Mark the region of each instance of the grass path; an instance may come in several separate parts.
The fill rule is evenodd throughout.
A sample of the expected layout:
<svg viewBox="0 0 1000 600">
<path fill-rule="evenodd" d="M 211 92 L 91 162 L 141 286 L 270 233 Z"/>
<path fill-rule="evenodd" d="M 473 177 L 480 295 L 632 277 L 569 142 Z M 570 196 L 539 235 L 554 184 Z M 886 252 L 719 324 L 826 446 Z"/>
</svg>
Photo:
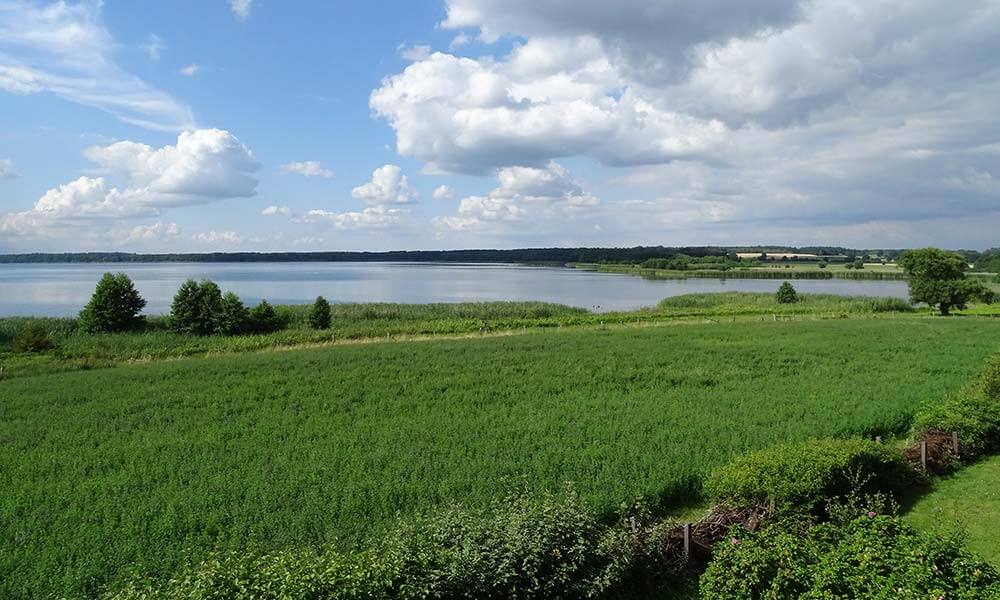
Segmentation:
<svg viewBox="0 0 1000 600">
<path fill-rule="evenodd" d="M 1000 455 L 962 469 L 952 476 L 938 481 L 931 493 L 918 500 L 905 517 L 913 525 L 927 531 L 965 531 L 968 547 L 1000 568 Z"/>
</svg>

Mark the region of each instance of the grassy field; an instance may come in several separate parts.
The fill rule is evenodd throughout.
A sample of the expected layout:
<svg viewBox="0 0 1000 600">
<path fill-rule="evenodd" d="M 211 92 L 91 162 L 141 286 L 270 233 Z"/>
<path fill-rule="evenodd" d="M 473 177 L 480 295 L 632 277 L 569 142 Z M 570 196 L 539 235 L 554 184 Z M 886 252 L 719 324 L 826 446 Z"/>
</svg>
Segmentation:
<svg viewBox="0 0 1000 600">
<path fill-rule="evenodd" d="M 325 345 L 374 339 L 491 333 L 579 326 L 630 325 L 697 318 L 773 315 L 807 315 L 817 317 L 859 316 L 885 312 L 906 312 L 912 310 L 903 302 L 890 299 L 856 298 L 827 295 L 803 295 L 797 304 L 778 304 L 772 294 L 727 293 L 723 294 L 701 294 L 672 298 L 651 309 L 627 312 L 597 314 L 579 308 L 535 302 L 512 302 L 410 305 L 404 304 L 333 304 L 333 324 L 330 330 L 318 331 L 309 329 L 306 318 L 308 306 L 281 306 L 279 312 L 288 326 L 281 331 L 267 335 L 201 337 L 172 333 L 164 317 L 150 317 L 148 331 L 139 333 L 92 335 L 78 332 L 76 319 L 0 318 L 0 379 L 58 371 L 100 368 L 128 362 L 145 362 L 183 357 L 250 352 L 307 345 Z M 44 324 L 57 348 L 38 356 L 13 353 L 13 341 L 18 331 L 32 322 Z"/>
<path fill-rule="evenodd" d="M 623 329 L 571 329 L 464 340 L 374 344 L 193 359 L 10 379 L 0 384 L 0 597 L 90 594 L 130 569 L 162 577 L 214 547 L 279 547 L 359 540 L 404 515 L 454 501 L 480 507 L 516 480 L 534 490 L 552 489 L 573 480 L 587 505 L 611 514 L 622 504 L 642 497 L 662 507 L 695 495 L 703 475 L 735 453 L 788 440 L 853 433 L 886 434 L 905 431 L 919 402 L 960 387 L 996 347 L 1000 323 L 987 319 L 902 319 L 743 322 Z"/>
<path fill-rule="evenodd" d="M 968 547 L 995 565 L 1000 566 L 1000 508 L 1000 457 L 995 457 L 962 469 L 952 476 L 936 482 L 932 492 L 919 500 L 904 517 L 914 525 L 930 532 L 959 530 L 966 533 Z"/>
</svg>

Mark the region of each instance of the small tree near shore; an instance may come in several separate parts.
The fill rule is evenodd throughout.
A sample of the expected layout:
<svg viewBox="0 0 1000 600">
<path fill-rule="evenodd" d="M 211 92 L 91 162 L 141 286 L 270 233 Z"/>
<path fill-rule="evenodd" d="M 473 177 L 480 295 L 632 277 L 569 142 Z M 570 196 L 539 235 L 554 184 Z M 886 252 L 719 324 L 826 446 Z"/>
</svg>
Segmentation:
<svg viewBox="0 0 1000 600">
<path fill-rule="evenodd" d="M 254 333 L 259 333 L 263 334 L 278 331 L 282 325 L 281 320 L 273 306 L 264 299 L 258 305 L 249 310 L 249 328 Z"/>
<path fill-rule="evenodd" d="M 210 335 L 216 331 L 216 321 L 221 313 L 222 305 L 222 296 L 220 288 L 213 281 L 205 280 L 199 283 L 190 278 L 182 284 L 175 296 L 172 304 L 171 317 L 171 326 L 177 333 L 186 333 L 198 335 Z"/>
<path fill-rule="evenodd" d="M 117 273 L 105 273 L 97 285 L 92 298 L 80 314 L 80 328 L 84 331 L 90 333 L 120 332 L 129 331 L 141 328 L 145 322 L 140 313 L 147 303 L 139 294 L 130 278 L 123 272 Z"/>
<path fill-rule="evenodd" d="M 907 273 L 911 302 L 924 303 L 935 308 L 944 316 L 949 315 L 952 308 L 964 309 L 970 301 L 977 299 L 990 303 L 993 298 L 992 292 L 981 282 L 966 277 L 965 272 L 968 267 L 966 259 L 959 254 L 945 251 L 937 248 L 925 248 L 904 252 L 898 263 Z"/>
<path fill-rule="evenodd" d="M 249 312 L 239 297 L 234 292 L 228 292 L 221 298 L 220 310 L 215 320 L 215 332 L 225 335 L 238 335 L 246 332 L 249 320 Z"/>
<path fill-rule="evenodd" d="M 331 310 L 329 302 L 322 296 L 318 296 L 311 308 L 309 314 L 309 321 L 310 325 L 313 329 L 322 330 L 329 329 L 331 325 Z"/>
<path fill-rule="evenodd" d="M 781 284 L 776 294 L 777 303 L 786 304 L 794 303 L 798 301 L 798 295 L 792 284 L 786 281 Z"/>
</svg>

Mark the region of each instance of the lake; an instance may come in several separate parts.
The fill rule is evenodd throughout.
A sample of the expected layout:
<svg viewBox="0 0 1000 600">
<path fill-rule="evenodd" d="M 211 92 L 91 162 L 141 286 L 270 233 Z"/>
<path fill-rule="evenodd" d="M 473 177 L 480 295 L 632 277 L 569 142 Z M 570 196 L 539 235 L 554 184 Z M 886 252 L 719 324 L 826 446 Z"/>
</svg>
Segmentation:
<svg viewBox="0 0 1000 600">
<path fill-rule="evenodd" d="M 781 280 L 716 279 L 648 280 L 630 275 L 599 273 L 567 268 L 505 264 L 313 262 L 305 263 L 238 263 L 0 264 L 0 316 L 18 315 L 75 316 L 91 295 L 96 283 L 105 271 L 123 271 L 128 273 L 147 302 L 147 314 L 167 313 L 178 286 L 187 278 L 212 279 L 225 291 L 235 291 L 247 304 L 263 300 L 286 304 L 311 302 L 320 294 L 332 302 L 389 302 L 412 303 L 534 300 L 565 304 L 599 311 L 626 310 L 655 305 L 663 298 L 692 293 L 731 291 L 775 292 Z M 902 281 L 832 280 L 797 280 L 792 283 L 799 292 L 855 295 L 907 297 L 907 285 Z"/>
</svg>

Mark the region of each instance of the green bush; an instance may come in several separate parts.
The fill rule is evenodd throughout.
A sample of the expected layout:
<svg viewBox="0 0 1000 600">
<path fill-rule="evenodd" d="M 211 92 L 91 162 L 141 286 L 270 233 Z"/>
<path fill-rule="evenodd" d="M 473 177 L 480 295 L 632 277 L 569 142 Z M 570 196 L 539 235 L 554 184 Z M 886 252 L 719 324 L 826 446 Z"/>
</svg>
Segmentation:
<svg viewBox="0 0 1000 600">
<path fill-rule="evenodd" d="M 896 517 L 868 513 L 845 523 L 826 523 L 803 529 L 774 522 L 753 533 L 734 528 L 730 539 L 717 545 L 712 561 L 700 581 L 701 600 L 715 600 L 781 598 L 832 599 L 837 598 L 938 598 L 973 600 L 1000 597 L 1000 576 L 994 568 L 965 551 L 958 538 L 936 537 L 918 532 Z"/>
<path fill-rule="evenodd" d="M 280 330 L 283 324 L 276 311 L 272 305 L 263 299 L 259 304 L 251 309 L 249 313 L 249 328 L 251 332 L 262 334 L 271 333 Z"/>
<path fill-rule="evenodd" d="M 226 335 L 239 335 L 247 331 L 249 320 L 249 312 L 239 297 L 234 292 L 227 292 L 221 299 L 219 311 L 215 319 L 214 327 L 217 332 Z"/>
<path fill-rule="evenodd" d="M 297 549 L 268 553 L 252 552 L 217 554 L 162 583 L 136 579 L 106 598 L 112 600 L 249 599 L 320 598 L 332 600 L 369 598 L 428 599 L 578 599 L 610 596 L 634 583 L 619 580 L 630 557 L 630 546 L 622 536 L 613 536 L 580 504 L 572 492 L 557 496 L 533 497 L 521 491 L 496 502 L 487 510 L 473 511 L 455 507 L 399 526 L 366 551 L 344 553 L 331 550 L 316 551 Z"/>
<path fill-rule="evenodd" d="M 704 490 L 708 497 L 717 502 L 741 506 L 772 504 L 780 512 L 798 509 L 812 511 L 819 508 L 824 499 L 841 496 L 853 490 L 860 477 L 864 492 L 887 491 L 900 491 L 917 483 L 918 475 L 894 448 L 867 440 L 856 439 L 822 439 L 782 445 L 742 455 L 714 471 L 705 481 Z"/>
<path fill-rule="evenodd" d="M 330 329 L 331 323 L 331 308 L 329 303 L 323 296 L 319 296 L 311 307 L 308 318 L 310 325 L 313 329 L 320 330 Z"/>
<path fill-rule="evenodd" d="M 14 338 L 13 347 L 16 352 L 25 353 L 34 353 L 43 352 L 54 347 L 54 345 L 50 338 L 48 329 L 41 322 L 32 322 L 21 329 Z"/>
<path fill-rule="evenodd" d="M 785 304 L 789 304 L 797 302 L 798 298 L 797 292 L 791 284 L 786 281 L 781 284 L 776 294 L 776 299 L 778 303 Z"/>
<path fill-rule="evenodd" d="M 114 273 L 105 273 L 100 280 L 90 301 L 80 313 L 79 323 L 82 330 L 89 333 L 121 332 L 139 329 L 145 324 L 140 314 L 147 303 L 139 294 L 130 278 L 124 273 Z"/>
<path fill-rule="evenodd" d="M 174 332 L 198 335 L 210 335 L 215 332 L 216 322 L 220 315 L 222 308 L 222 296 L 220 288 L 213 281 L 203 280 L 200 284 L 192 279 L 188 279 L 181 285 L 173 300 L 171 311 L 171 325 Z"/>
<path fill-rule="evenodd" d="M 958 392 L 942 400 L 927 401 L 915 417 L 914 432 L 918 438 L 932 432 L 958 432 L 961 454 L 967 457 L 1000 451 L 1000 355 L 990 360 L 976 379 Z"/>
</svg>

